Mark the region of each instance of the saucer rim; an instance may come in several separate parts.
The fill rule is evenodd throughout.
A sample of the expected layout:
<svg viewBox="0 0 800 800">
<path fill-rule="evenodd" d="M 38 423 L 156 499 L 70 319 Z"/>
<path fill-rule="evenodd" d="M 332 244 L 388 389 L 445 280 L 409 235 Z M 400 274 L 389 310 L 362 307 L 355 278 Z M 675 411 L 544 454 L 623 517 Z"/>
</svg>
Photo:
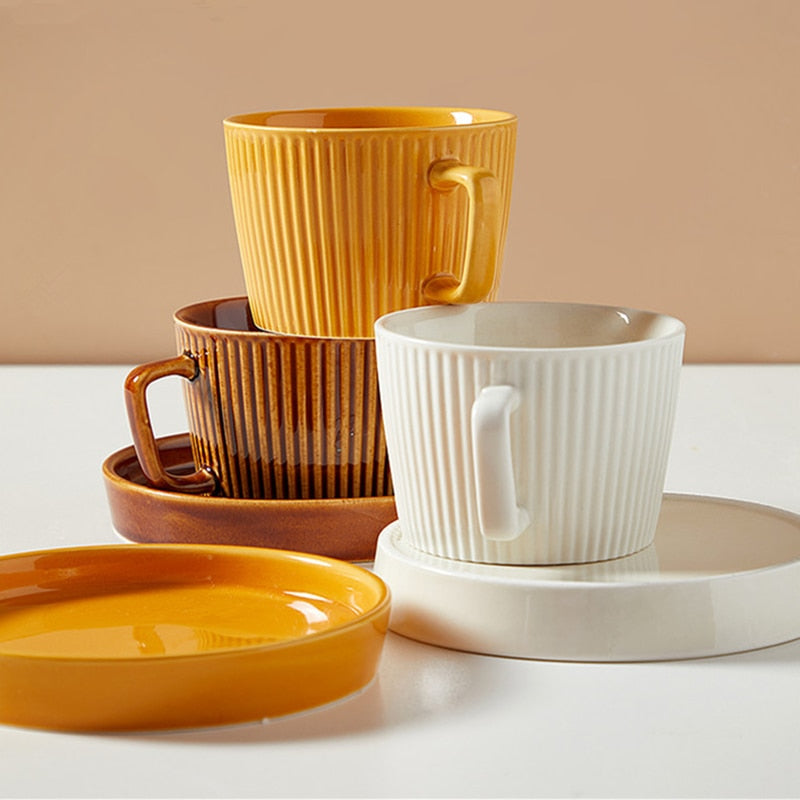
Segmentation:
<svg viewBox="0 0 800 800">
<path fill-rule="evenodd" d="M 797 581 L 800 577 L 799 555 L 770 565 L 687 576 L 679 572 L 660 580 L 629 579 L 623 574 L 619 580 L 536 579 L 535 575 L 560 568 L 554 564 L 535 567 L 457 562 L 420 552 L 418 560 L 411 545 L 399 546 L 400 523 L 395 520 L 378 537 L 374 569 L 390 585 L 393 595 L 390 631 L 432 645 L 479 654 L 535 660 L 598 663 L 622 663 L 682 660 L 726 655 L 780 645 L 800 638 L 800 611 L 795 600 Z M 666 494 L 663 501 L 709 502 L 754 511 L 793 525 L 800 539 L 800 514 L 762 503 L 698 494 Z M 517 576 L 530 569 L 528 581 L 506 577 L 504 569 Z M 637 553 L 613 561 L 636 558 Z M 453 562 L 460 568 L 447 570 Z"/>
<path fill-rule="evenodd" d="M 394 503 L 394 495 L 380 495 L 360 497 L 320 498 L 241 498 L 227 497 L 203 493 L 194 494 L 159 488 L 125 478 L 119 473 L 118 468 L 122 463 L 138 460 L 133 444 L 112 453 L 105 458 L 102 464 L 103 475 L 109 482 L 123 490 L 141 492 L 161 498 L 168 501 L 179 498 L 181 502 L 189 502 L 193 499 L 199 502 L 220 503 L 227 507 L 240 503 L 249 506 L 263 505 L 273 509 L 284 507 L 289 508 L 302 504 L 302 508 L 311 509 L 333 507 L 387 505 Z M 159 448 L 181 449 L 190 447 L 190 433 L 184 432 L 157 438 L 156 442 Z"/>
<path fill-rule="evenodd" d="M 362 610 L 355 599 L 349 606 L 355 616 L 340 623 L 329 621 L 324 629 L 271 642 L 217 647 L 206 651 L 141 656 L 69 653 L 62 646 L 43 653 L 16 653 L 0 644 L 0 679 L 5 687 L 0 695 L 0 723 L 29 728 L 66 731 L 130 731 L 198 729 L 281 717 L 315 709 L 359 692 L 374 679 L 385 639 L 391 605 L 390 589 L 378 575 L 356 564 L 327 556 L 269 548 L 223 545 L 149 544 L 103 544 L 19 552 L 0 557 L 0 567 L 31 573 L 29 582 L 15 587 L 10 601 L 19 607 L 18 590 L 27 586 L 35 590 L 37 572 L 57 570 L 63 597 L 56 591 L 47 603 L 72 602 L 81 595 L 81 563 L 101 577 L 108 575 L 106 589 L 115 592 L 142 588 L 143 573 L 151 564 L 175 567 L 175 559 L 193 569 L 198 563 L 217 579 L 205 585 L 191 576 L 177 584 L 203 589 L 207 604 L 212 606 L 220 585 L 241 583 L 241 565 L 261 566 L 270 575 L 283 575 L 272 588 L 291 595 L 292 588 L 287 579 L 298 568 L 304 571 L 303 581 L 324 597 L 336 597 L 327 583 L 333 579 L 344 593 L 357 584 L 368 594 Z M 271 690 L 273 682 L 290 687 L 299 664 L 316 679 L 313 690 L 300 680 L 289 696 Z M 138 693 L 129 690 L 136 677 L 146 680 L 145 703 L 138 705 Z M 128 576 L 116 559 L 138 555 L 138 567 Z M 264 587 L 252 574 L 243 586 Z M 89 605 L 83 611 L 90 623 L 95 606 Z M 40 626 L 47 620 L 46 605 L 37 619 Z M 84 588 L 85 596 L 93 596 L 93 583 Z M 183 614 L 181 596 L 175 597 L 176 608 Z M 145 585 L 162 586 L 165 581 L 154 579 Z M 264 597 L 265 609 L 274 601 L 268 593 Z M 208 693 L 209 684 L 218 688 Z"/>
</svg>

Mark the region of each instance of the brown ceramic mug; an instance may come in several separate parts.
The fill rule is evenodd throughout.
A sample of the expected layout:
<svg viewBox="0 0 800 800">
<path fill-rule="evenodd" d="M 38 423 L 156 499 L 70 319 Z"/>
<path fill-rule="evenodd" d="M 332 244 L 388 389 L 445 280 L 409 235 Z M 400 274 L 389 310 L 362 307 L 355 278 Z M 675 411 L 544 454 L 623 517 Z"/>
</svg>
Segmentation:
<svg viewBox="0 0 800 800">
<path fill-rule="evenodd" d="M 180 309 L 174 314 L 179 356 L 142 365 L 130 371 L 125 383 L 125 400 L 136 453 L 145 476 L 157 488 L 194 493 L 215 493 L 237 498 L 286 499 L 380 496 L 392 495 L 378 390 L 374 340 L 285 336 L 262 331 L 254 325 L 246 297 L 207 301 Z M 196 472 L 176 475 L 163 466 L 155 440 L 146 397 L 147 385 L 170 374 L 186 377 L 185 393 Z"/>
</svg>

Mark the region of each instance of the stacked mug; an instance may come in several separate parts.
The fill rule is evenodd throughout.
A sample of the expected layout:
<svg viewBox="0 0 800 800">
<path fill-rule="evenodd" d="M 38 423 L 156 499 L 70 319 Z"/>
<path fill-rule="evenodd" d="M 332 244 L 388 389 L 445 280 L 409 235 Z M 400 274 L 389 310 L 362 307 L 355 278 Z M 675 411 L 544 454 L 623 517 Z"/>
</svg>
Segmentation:
<svg viewBox="0 0 800 800">
<path fill-rule="evenodd" d="M 177 356 L 136 367 L 127 377 L 124 394 L 135 448 L 142 471 L 154 487 L 170 491 L 254 500 L 312 501 L 391 496 L 393 489 L 378 381 L 374 324 L 382 315 L 426 305 L 481 304 L 494 299 L 508 218 L 515 151 L 516 118 L 510 113 L 476 109 L 405 107 L 297 110 L 253 113 L 226 118 L 224 128 L 232 203 L 247 296 L 199 302 L 176 311 Z M 177 475 L 164 466 L 151 423 L 146 394 L 148 384 L 168 375 L 183 376 L 195 470 Z"/>
</svg>

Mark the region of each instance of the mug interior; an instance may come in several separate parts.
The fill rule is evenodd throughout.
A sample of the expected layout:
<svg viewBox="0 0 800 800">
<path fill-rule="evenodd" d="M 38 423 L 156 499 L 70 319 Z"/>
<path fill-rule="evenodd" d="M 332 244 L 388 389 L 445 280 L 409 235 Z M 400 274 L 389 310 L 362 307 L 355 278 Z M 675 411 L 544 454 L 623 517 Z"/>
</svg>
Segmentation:
<svg viewBox="0 0 800 800">
<path fill-rule="evenodd" d="M 246 297 L 239 297 L 205 302 L 183 308 L 175 313 L 175 319 L 184 324 L 204 328 L 240 332 L 264 333 L 253 321 Z"/>
<path fill-rule="evenodd" d="M 181 328 L 194 330 L 205 335 L 216 334 L 222 338 L 234 338 L 238 340 L 251 340 L 255 339 L 276 341 L 286 346 L 316 342 L 332 352 L 340 348 L 363 342 L 372 342 L 374 337 L 350 337 L 342 338 L 281 334 L 260 328 L 254 322 L 249 302 L 246 296 L 208 300 L 184 307 L 174 312 L 174 320 Z"/>
<path fill-rule="evenodd" d="M 685 329 L 683 323 L 673 317 L 653 312 L 625 308 L 565 303 L 518 302 L 514 303 L 486 303 L 456 306 L 433 306 L 399 311 L 385 316 L 376 322 L 376 332 L 386 331 L 406 338 L 437 344 L 483 348 L 524 349 L 558 349 L 612 346 L 665 338 L 683 334 Z"/>
<path fill-rule="evenodd" d="M 365 107 L 361 108 L 329 108 L 259 112 L 232 116 L 225 123 L 272 128 L 305 129 L 370 129 L 393 128 L 437 128 L 482 125 L 514 120 L 516 116 L 506 112 L 482 109 L 435 107 Z"/>
</svg>

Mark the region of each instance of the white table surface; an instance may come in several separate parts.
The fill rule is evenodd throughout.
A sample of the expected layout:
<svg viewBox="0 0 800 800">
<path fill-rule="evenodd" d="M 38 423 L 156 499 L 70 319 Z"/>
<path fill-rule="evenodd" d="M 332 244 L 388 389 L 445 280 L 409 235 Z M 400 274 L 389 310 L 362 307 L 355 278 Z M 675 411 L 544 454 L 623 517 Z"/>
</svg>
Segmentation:
<svg viewBox="0 0 800 800">
<path fill-rule="evenodd" d="M 195 732 L 124 735 L 68 735 L 0 726 L 0 797 L 380 797 L 612 796 L 617 797 L 800 797 L 800 641 L 736 655 L 665 663 L 593 664 L 525 661 L 466 654 L 424 645 L 389 634 L 377 679 L 360 695 L 333 706 L 280 721 Z M 0 375 L 0 553 L 119 541 L 111 526 L 99 465 L 108 454 L 131 443 L 121 393 L 128 367 L 3 366 Z M 683 375 L 666 490 L 752 500 L 800 513 L 800 366 L 686 366 Z M 178 378 L 152 386 L 151 405 L 158 435 L 186 430 Z"/>
</svg>

